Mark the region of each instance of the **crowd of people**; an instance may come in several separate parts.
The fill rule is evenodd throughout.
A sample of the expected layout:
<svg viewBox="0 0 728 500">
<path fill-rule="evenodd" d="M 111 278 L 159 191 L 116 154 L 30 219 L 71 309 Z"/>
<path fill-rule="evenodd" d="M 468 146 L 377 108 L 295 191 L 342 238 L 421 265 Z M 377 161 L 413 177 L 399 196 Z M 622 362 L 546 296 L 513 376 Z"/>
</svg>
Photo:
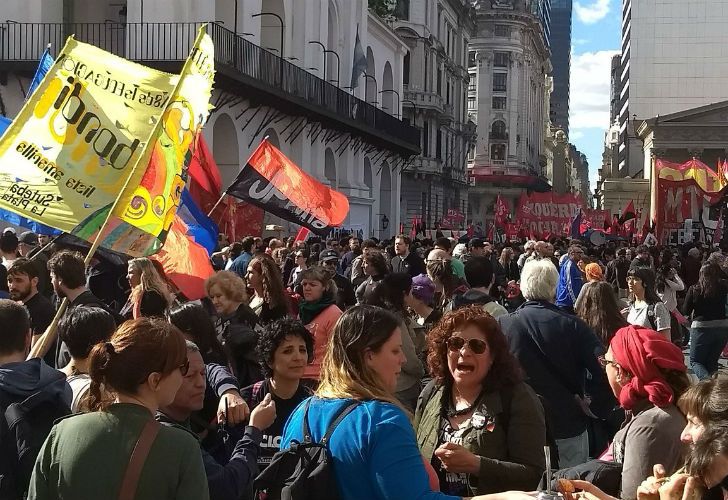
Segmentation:
<svg viewBox="0 0 728 500">
<path fill-rule="evenodd" d="M 61 246 L 45 236 L 5 229 L 0 237 L 0 326 L 0 449 L 0 498 L 274 499 L 282 482 L 279 454 L 303 443 L 324 441 L 332 461 L 334 485 L 306 498 L 526 500 L 540 487 L 550 489 L 554 478 L 566 479 L 580 497 L 602 500 L 728 498 L 728 377 L 720 373 L 728 335 L 728 259 L 698 243 L 672 248 L 636 246 L 621 242 L 596 247 L 564 239 L 493 244 L 480 238 L 416 240 L 400 235 L 388 240 L 247 238 L 223 246 L 210 257 L 216 271 L 205 283 L 206 298 L 189 301 L 154 259 L 134 258 L 122 265 L 99 255 L 86 264 L 82 250 Z M 53 322 L 64 298 L 67 306 Z M 556 473 L 547 478 L 547 463 Z"/>
</svg>

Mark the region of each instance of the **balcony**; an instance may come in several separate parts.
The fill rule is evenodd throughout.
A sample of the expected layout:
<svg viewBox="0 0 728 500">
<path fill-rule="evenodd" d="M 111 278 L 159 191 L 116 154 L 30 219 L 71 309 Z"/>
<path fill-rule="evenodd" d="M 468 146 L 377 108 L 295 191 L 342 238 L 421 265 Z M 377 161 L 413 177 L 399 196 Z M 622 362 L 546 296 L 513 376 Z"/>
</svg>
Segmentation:
<svg viewBox="0 0 728 500">
<path fill-rule="evenodd" d="M 469 177 L 472 185 L 483 187 L 514 187 L 530 189 L 539 192 L 546 192 L 551 190 L 548 180 L 533 169 L 521 167 L 506 166 L 505 161 L 489 160 L 489 164 L 474 166 L 469 169 Z"/>
<path fill-rule="evenodd" d="M 443 106 L 443 111 L 439 118 L 439 122 L 443 124 L 448 124 L 452 122 L 454 118 L 454 108 L 452 104 L 445 103 Z"/>
<path fill-rule="evenodd" d="M 443 167 L 443 176 L 445 180 L 446 180 L 464 185 L 468 184 L 466 172 L 464 170 L 450 167 Z"/>
<path fill-rule="evenodd" d="M 408 88 L 405 88 L 403 106 L 412 106 L 411 102 L 405 102 L 408 100 L 414 103 L 417 108 L 418 109 L 432 110 L 438 113 L 443 113 L 444 100 L 442 96 L 434 92 L 418 90 L 412 90 Z"/>
<path fill-rule="evenodd" d="M 407 170 L 411 172 L 427 175 L 442 175 L 442 161 L 436 158 L 417 156 L 413 161 L 411 165 Z"/>
<path fill-rule="evenodd" d="M 405 155 L 419 154 L 420 130 L 335 86 L 215 23 L 210 23 L 208 31 L 215 45 L 215 88 L 240 95 L 258 103 L 268 105 L 291 115 L 305 115 L 322 122 L 328 127 L 364 137 L 373 145 Z M 90 43 L 116 55 L 167 71 L 178 73 L 196 37 L 200 22 L 182 23 L 26 23 L 0 22 L 0 71 L 33 72 L 46 45 L 51 43 L 55 52 L 59 52 L 70 34 L 74 34 L 77 40 Z"/>
</svg>

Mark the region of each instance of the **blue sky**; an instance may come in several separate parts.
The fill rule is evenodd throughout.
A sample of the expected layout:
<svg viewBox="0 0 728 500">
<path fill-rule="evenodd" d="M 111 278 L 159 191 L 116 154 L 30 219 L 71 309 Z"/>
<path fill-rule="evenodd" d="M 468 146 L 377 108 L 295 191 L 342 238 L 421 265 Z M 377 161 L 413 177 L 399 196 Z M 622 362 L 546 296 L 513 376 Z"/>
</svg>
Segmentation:
<svg viewBox="0 0 728 500">
<path fill-rule="evenodd" d="M 612 55 L 619 52 L 621 35 L 621 0 L 583 0 L 574 2 L 572 26 L 572 42 L 570 100 L 570 141 L 589 158 L 591 187 L 592 193 L 596 185 L 597 171 L 600 166 L 604 140 L 604 134 L 609 125 L 610 66 Z"/>
</svg>

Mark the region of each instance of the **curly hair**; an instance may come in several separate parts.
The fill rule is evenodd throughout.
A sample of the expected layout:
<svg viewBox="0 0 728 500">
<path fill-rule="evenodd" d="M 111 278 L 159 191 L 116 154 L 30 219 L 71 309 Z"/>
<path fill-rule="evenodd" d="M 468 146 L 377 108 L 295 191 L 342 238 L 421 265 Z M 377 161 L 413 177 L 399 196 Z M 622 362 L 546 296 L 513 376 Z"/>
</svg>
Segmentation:
<svg viewBox="0 0 728 500">
<path fill-rule="evenodd" d="M 376 252 L 378 253 L 369 253 L 363 257 L 363 261 L 374 268 L 374 272 L 371 276 L 383 276 L 387 274 L 389 270 L 386 259 L 383 254 Z"/>
<path fill-rule="evenodd" d="M 314 340 L 312 335 L 302 322 L 297 319 L 287 317 L 275 321 L 267 325 L 259 334 L 256 351 L 264 377 L 273 377 L 273 372 L 271 365 L 273 364 L 274 354 L 286 337 L 298 337 L 302 339 L 306 346 L 309 364 L 313 361 L 314 351 Z"/>
<path fill-rule="evenodd" d="M 257 272 L 261 274 L 264 301 L 273 311 L 278 309 L 287 310 L 287 298 L 284 290 L 282 273 L 279 267 L 271 257 L 265 254 L 258 254 L 250 261 L 249 266 L 253 266 Z"/>
<path fill-rule="evenodd" d="M 247 302 L 247 295 L 245 281 L 233 271 L 219 271 L 208 278 L 205 282 L 205 291 L 209 297 L 212 288 L 217 286 L 224 295 L 229 299 L 235 302 L 242 303 Z"/>
<path fill-rule="evenodd" d="M 515 358 L 509 350 L 506 339 L 499 325 L 491 315 L 485 312 L 479 304 L 447 313 L 441 320 L 428 334 L 427 339 L 428 349 L 427 362 L 430 374 L 435 380 L 438 385 L 451 385 L 453 381 L 448 365 L 448 351 L 447 342 L 455 332 L 472 325 L 479 329 L 484 335 L 493 359 L 492 365 L 482 382 L 483 386 L 489 389 L 497 390 L 505 386 L 512 386 L 524 380 L 523 371 Z"/>
</svg>

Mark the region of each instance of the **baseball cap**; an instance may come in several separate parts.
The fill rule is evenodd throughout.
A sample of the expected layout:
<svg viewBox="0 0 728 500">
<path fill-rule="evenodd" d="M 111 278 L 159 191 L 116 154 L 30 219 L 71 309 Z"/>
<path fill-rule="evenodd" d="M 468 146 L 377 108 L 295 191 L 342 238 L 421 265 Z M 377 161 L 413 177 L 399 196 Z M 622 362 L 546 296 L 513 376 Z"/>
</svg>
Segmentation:
<svg viewBox="0 0 728 500">
<path fill-rule="evenodd" d="M 337 252 L 333 250 L 323 250 L 319 255 L 319 261 L 322 262 L 330 260 L 338 260 L 339 256 Z"/>
<path fill-rule="evenodd" d="M 19 243 L 23 243 L 29 245 L 34 246 L 38 245 L 38 237 L 34 232 L 30 231 L 26 231 L 20 234 Z"/>
<path fill-rule="evenodd" d="M 480 238 L 475 238 L 471 239 L 469 244 L 470 248 L 482 248 L 485 246 L 485 242 Z"/>
<path fill-rule="evenodd" d="M 435 285 L 426 273 L 415 276 L 412 280 L 412 295 L 419 300 L 426 304 L 430 304 L 434 298 L 435 290 Z"/>
</svg>

